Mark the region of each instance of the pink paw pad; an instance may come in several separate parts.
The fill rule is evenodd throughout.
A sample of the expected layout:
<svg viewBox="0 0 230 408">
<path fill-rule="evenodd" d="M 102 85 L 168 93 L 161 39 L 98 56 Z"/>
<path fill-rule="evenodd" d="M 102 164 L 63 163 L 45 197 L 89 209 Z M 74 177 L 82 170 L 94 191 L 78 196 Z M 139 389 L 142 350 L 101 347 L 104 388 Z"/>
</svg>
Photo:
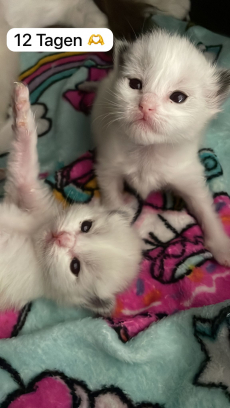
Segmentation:
<svg viewBox="0 0 230 408">
<path fill-rule="evenodd" d="M 28 100 L 23 99 L 18 102 L 17 101 L 15 105 L 17 112 L 24 111 L 29 109 L 29 105 Z"/>
<path fill-rule="evenodd" d="M 21 121 L 16 121 L 16 124 L 18 128 L 23 128 L 27 126 L 27 123 L 24 121 L 25 122 Z"/>
<path fill-rule="evenodd" d="M 17 83 L 15 84 L 14 93 L 14 102 L 15 108 L 17 111 L 21 110 L 26 107 L 26 106 L 29 102 L 29 91 L 27 87 L 23 84 L 21 83 Z"/>
</svg>

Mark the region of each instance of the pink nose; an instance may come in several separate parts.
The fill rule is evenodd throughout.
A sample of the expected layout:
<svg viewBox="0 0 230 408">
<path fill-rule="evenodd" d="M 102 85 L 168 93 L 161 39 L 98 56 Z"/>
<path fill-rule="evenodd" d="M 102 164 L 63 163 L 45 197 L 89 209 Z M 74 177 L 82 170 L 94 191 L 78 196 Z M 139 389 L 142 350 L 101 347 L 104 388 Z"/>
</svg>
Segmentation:
<svg viewBox="0 0 230 408">
<path fill-rule="evenodd" d="M 52 240 L 60 247 L 68 248 L 72 248 L 74 244 L 75 240 L 75 238 L 69 233 L 62 231 L 61 232 L 53 233 L 52 231 Z"/>
<path fill-rule="evenodd" d="M 148 114 L 156 110 L 156 108 L 153 102 L 152 104 L 150 101 L 146 101 L 142 100 L 139 105 L 139 107 L 140 111 L 144 114 Z"/>
</svg>

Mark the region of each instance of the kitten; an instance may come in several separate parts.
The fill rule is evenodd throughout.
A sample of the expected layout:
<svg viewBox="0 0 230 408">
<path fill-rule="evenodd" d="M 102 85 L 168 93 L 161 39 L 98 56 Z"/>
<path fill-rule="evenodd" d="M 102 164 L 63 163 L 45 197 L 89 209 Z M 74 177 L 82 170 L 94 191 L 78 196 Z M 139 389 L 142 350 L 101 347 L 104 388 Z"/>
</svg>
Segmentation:
<svg viewBox="0 0 230 408">
<path fill-rule="evenodd" d="M 119 212 L 109 212 L 100 206 L 91 204 L 79 205 L 75 204 L 65 209 L 54 199 L 52 193 L 44 183 L 38 180 L 38 173 L 39 169 L 36 148 L 37 139 L 35 123 L 29 104 L 29 91 L 23 84 L 16 84 L 14 96 L 14 140 L 9 158 L 5 201 L 1 204 L 0 219 L 0 309 L 15 308 L 20 308 L 28 302 L 43 296 L 68 305 L 75 305 L 84 306 L 103 314 L 108 314 L 113 310 L 115 295 L 125 289 L 136 276 L 141 258 L 141 241 L 137 233 L 130 225 L 126 217 Z"/>
<path fill-rule="evenodd" d="M 93 131 L 98 153 L 97 173 L 105 204 L 111 209 L 121 206 L 123 184 L 124 178 L 145 199 L 152 190 L 168 189 L 173 190 L 185 200 L 191 212 L 202 226 L 207 247 L 219 263 L 230 266 L 230 242 L 213 207 L 213 201 L 204 177 L 204 170 L 198 158 L 198 151 L 205 127 L 220 109 L 221 102 L 225 99 L 230 87 L 230 71 L 219 69 L 208 62 L 200 51 L 187 39 L 160 30 L 141 36 L 135 43 L 117 42 L 114 69 L 99 87 L 92 115 Z"/>
</svg>

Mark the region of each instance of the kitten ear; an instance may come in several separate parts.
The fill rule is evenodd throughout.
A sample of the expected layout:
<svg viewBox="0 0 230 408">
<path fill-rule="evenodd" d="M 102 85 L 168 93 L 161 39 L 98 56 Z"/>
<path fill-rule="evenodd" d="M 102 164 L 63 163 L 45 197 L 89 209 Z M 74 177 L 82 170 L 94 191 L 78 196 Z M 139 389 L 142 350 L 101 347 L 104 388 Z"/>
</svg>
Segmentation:
<svg viewBox="0 0 230 408">
<path fill-rule="evenodd" d="M 119 70 L 124 64 L 125 60 L 125 56 L 130 46 L 130 44 L 128 41 L 124 40 L 115 40 L 114 47 L 114 69 L 115 69 Z"/>
<path fill-rule="evenodd" d="M 87 205 L 93 209 L 97 209 L 101 207 L 101 203 L 99 198 L 95 197 L 93 197 L 93 198 Z"/>
<path fill-rule="evenodd" d="M 109 216 L 118 216 L 124 220 L 127 224 L 127 225 L 131 225 L 135 215 L 136 209 L 135 209 L 130 206 L 125 205 L 116 210 L 112 210 L 109 212 Z"/>
<path fill-rule="evenodd" d="M 213 114 L 220 112 L 222 103 L 230 96 L 230 70 L 221 68 L 219 69 L 212 67 L 211 76 L 207 76 L 206 92 L 205 93 L 208 106 L 212 113 Z"/>
<path fill-rule="evenodd" d="M 225 101 L 230 94 L 230 70 L 224 69 L 219 69 L 217 72 L 217 83 L 218 87 L 217 94 L 217 98 L 218 104 L 220 104 Z"/>
</svg>

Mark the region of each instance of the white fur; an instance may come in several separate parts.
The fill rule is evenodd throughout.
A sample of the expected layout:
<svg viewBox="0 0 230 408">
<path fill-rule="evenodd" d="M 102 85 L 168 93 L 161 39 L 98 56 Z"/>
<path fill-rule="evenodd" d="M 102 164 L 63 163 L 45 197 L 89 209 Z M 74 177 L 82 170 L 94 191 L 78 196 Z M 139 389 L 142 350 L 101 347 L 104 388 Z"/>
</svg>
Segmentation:
<svg viewBox="0 0 230 408">
<path fill-rule="evenodd" d="M 93 110 L 93 130 L 98 152 L 97 172 L 105 203 L 110 209 L 121 206 L 123 178 L 145 198 L 152 190 L 173 189 L 184 198 L 188 206 L 200 223 L 204 231 L 206 246 L 220 263 L 230 265 L 230 242 L 223 229 L 221 222 L 213 209 L 212 198 L 205 181 L 203 167 L 198 160 L 198 151 L 205 127 L 218 111 L 221 103 L 230 85 L 226 80 L 225 86 L 221 87 L 220 78 L 220 71 L 209 63 L 200 51 L 186 39 L 175 35 L 171 36 L 163 31 L 158 31 L 143 36 L 133 44 L 117 43 L 114 70 L 102 83 Z M 172 93 L 179 90 L 189 96 L 183 104 L 175 104 L 169 98 Z M 136 78 L 142 81 L 143 86 L 142 90 L 130 89 L 129 78 Z M 145 121 L 141 120 L 143 115 L 140 107 L 144 104 L 151 108 Z"/>
<path fill-rule="evenodd" d="M 1 204 L 0 217 L 0 310 L 12 307 L 19 308 L 28 302 L 39 297 L 44 296 L 65 304 L 84 306 L 104 314 L 109 314 L 114 306 L 114 298 L 117 293 L 124 290 L 136 276 L 141 258 L 141 241 L 135 229 L 130 226 L 128 220 L 118 212 L 111 213 L 101 206 L 91 204 L 73 205 L 65 209 L 55 201 L 52 194 L 43 182 L 38 180 L 38 162 L 36 148 L 37 137 L 34 119 L 29 103 L 29 92 L 25 86 L 18 84 L 15 89 L 15 103 L 14 107 L 15 117 L 14 131 L 15 137 L 9 159 L 5 202 Z M 70 270 L 70 263 L 73 258 L 78 258 L 81 264 L 80 274 L 76 277 Z M 57 241 L 51 236 L 64 231 L 69 240 L 67 244 L 59 246 Z M 84 220 L 89 220 L 93 222 L 91 229 L 86 233 L 81 232 L 81 225 Z"/>
</svg>

